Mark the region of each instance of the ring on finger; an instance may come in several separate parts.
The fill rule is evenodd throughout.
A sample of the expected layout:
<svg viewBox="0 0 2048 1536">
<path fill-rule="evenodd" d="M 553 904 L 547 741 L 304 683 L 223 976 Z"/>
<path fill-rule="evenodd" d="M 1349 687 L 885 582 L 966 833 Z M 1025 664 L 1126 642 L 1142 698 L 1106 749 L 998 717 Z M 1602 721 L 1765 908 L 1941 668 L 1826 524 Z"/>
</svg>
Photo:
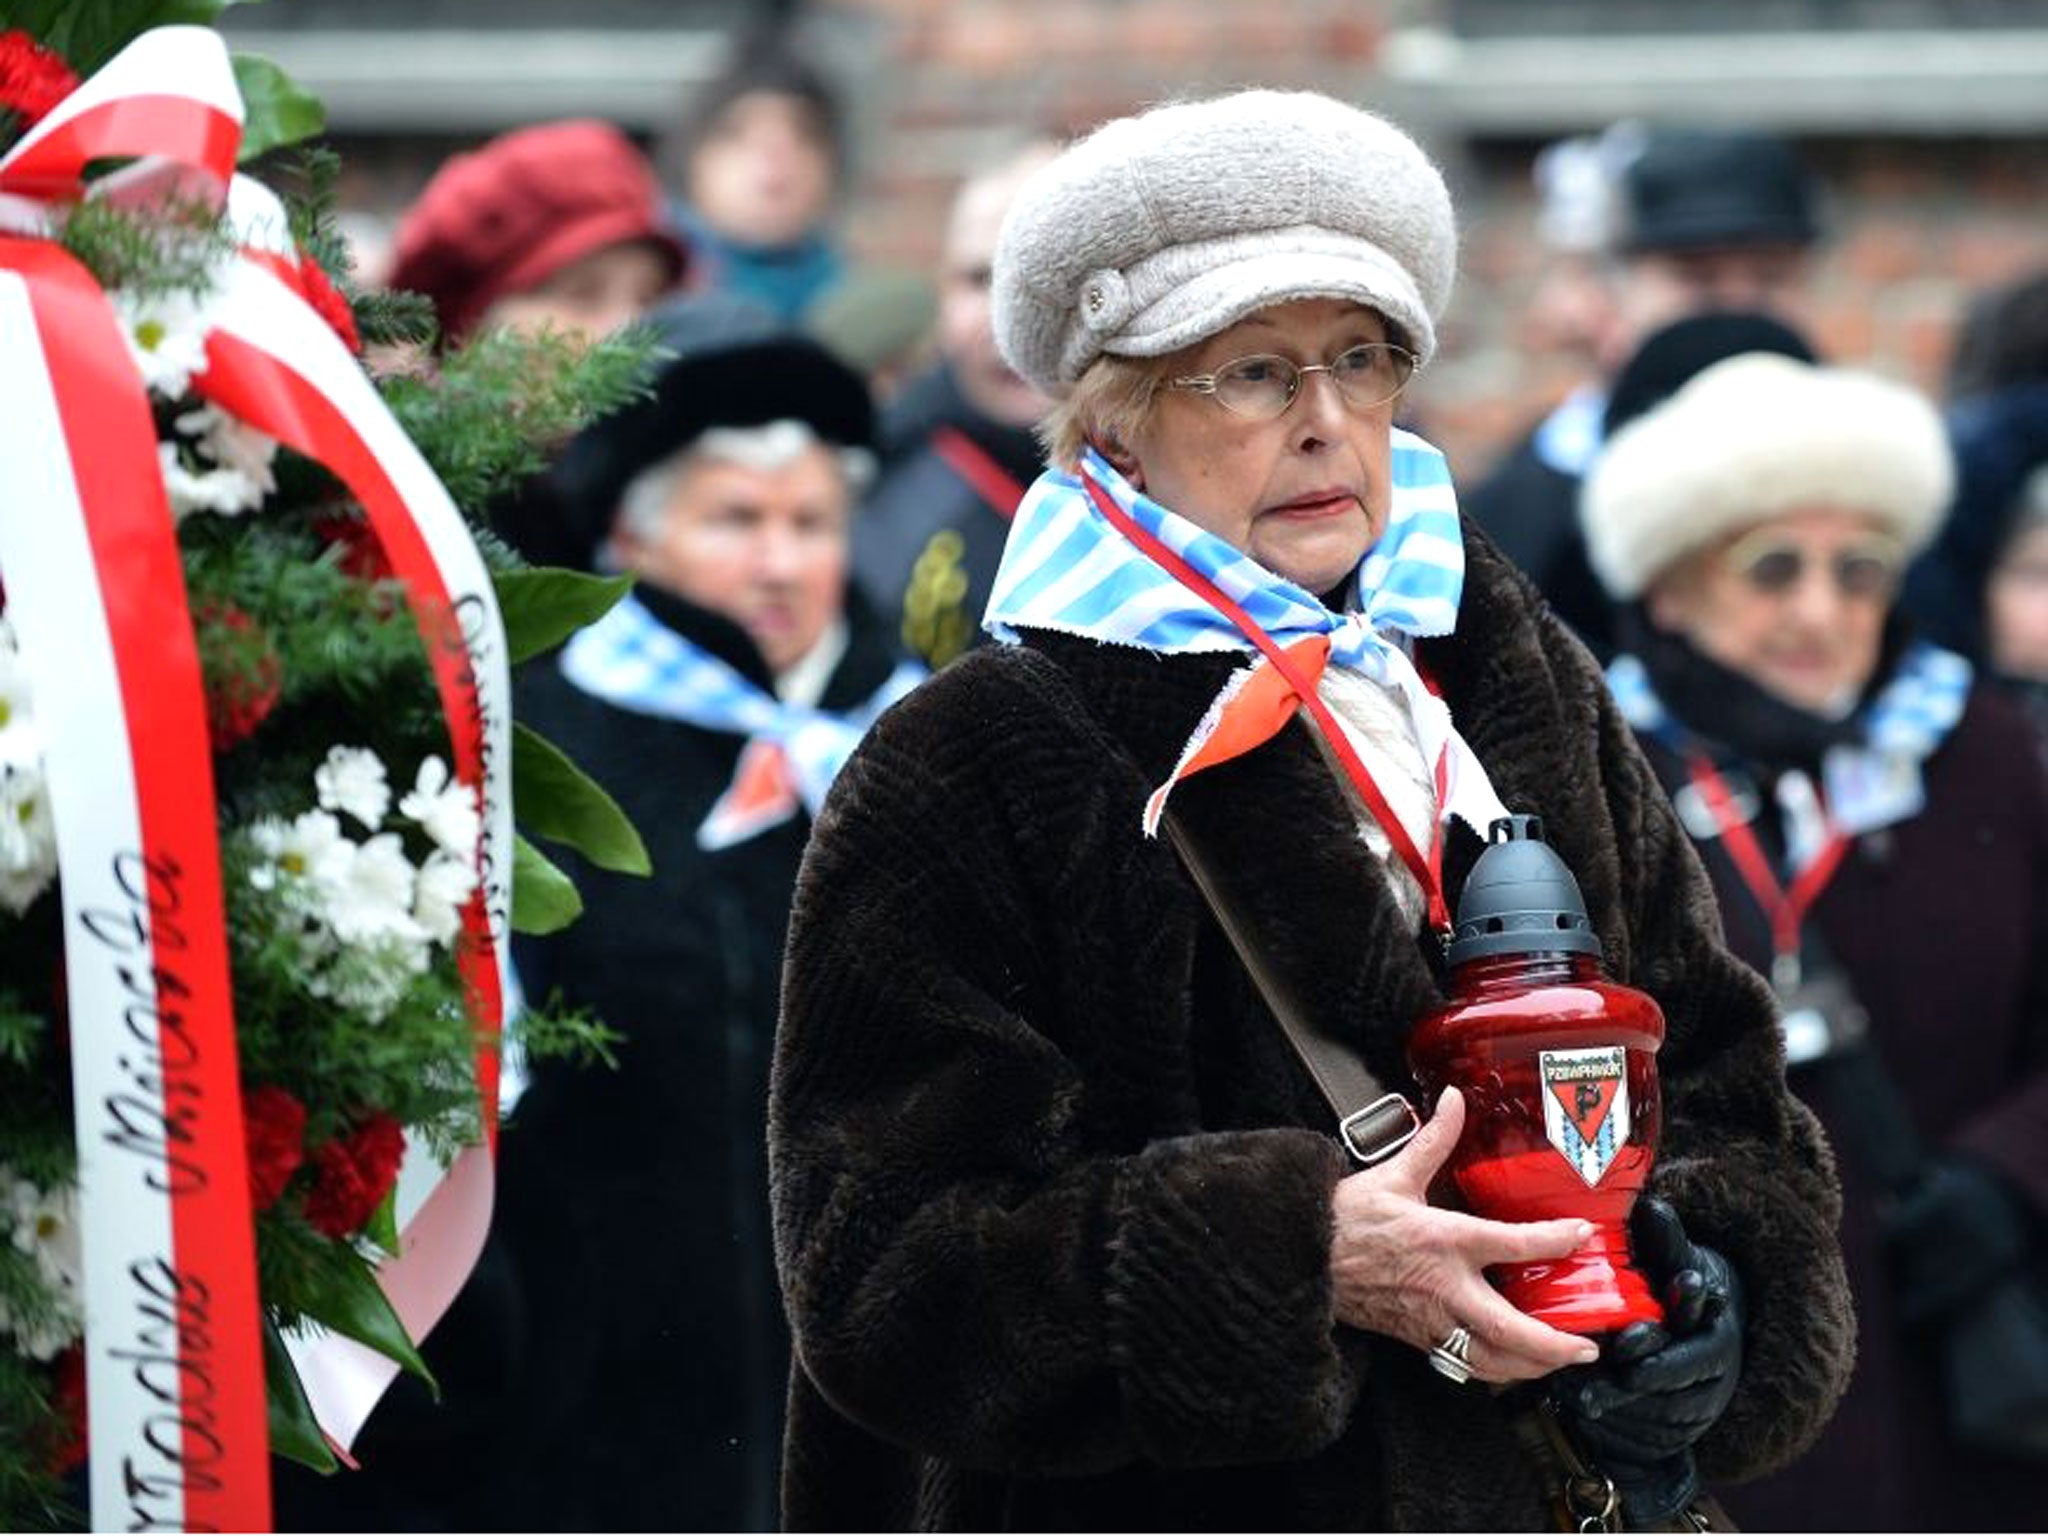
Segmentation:
<svg viewBox="0 0 2048 1536">
<path fill-rule="evenodd" d="M 1460 1325 L 1453 1327 L 1449 1334 L 1429 1351 L 1428 1357 L 1432 1367 L 1455 1384 L 1462 1384 L 1470 1380 L 1473 1374 L 1473 1368 L 1469 1353 L 1472 1337 L 1468 1328 Z"/>
</svg>

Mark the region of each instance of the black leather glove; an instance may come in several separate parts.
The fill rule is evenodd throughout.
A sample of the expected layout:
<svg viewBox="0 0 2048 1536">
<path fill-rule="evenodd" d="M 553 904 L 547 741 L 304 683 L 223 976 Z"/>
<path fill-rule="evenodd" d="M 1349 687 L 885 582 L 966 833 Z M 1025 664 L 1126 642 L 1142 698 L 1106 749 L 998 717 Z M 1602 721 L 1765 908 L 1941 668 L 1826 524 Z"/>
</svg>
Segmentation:
<svg viewBox="0 0 2048 1536">
<path fill-rule="evenodd" d="M 1669 1521 L 1698 1493 L 1698 1480 L 1691 1450 L 1728 1406 L 1740 1372 L 1744 1307 L 1740 1284 L 1727 1260 L 1715 1250 L 1691 1243 L 1673 1207 L 1660 1199 L 1644 1198 L 1631 1213 L 1632 1255 L 1659 1295 L 1667 1314 L 1664 1324 L 1634 1323 L 1605 1343 L 1600 1363 L 1560 1374 L 1553 1391 L 1568 1428 L 1589 1461 L 1615 1482 L 1626 1524 L 1641 1526 Z"/>
<path fill-rule="evenodd" d="M 1893 1265 L 1894 1290 L 1903 1321 L 1917 1325 L 1937 1319 L 1966 1303 L 2016 1265 L 2028 1247 L 2028 1216 L 1998 1175 L 1982 1165 L 1964 1158 L 1930 1158 L 1920 1183 L 1887 1213 L 1882 1227 Z"/>
</svg>

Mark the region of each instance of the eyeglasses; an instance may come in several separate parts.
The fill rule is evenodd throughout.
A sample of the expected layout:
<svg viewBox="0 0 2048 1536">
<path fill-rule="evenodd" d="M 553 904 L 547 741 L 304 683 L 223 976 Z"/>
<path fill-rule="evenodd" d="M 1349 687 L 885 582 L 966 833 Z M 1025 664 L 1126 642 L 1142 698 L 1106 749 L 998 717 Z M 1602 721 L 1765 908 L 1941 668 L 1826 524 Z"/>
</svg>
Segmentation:
<svg viewBox="0 0 2048 1536">
<path fill-rule="evenodd" d="M 1327 364 L 1299 365 L 1281 355 L 1259 354 L 1238 358 L 1209 373 L 1170 379 L 1167 387 L 1206 394 L 1235 415 L 1255 420 L 1272 420 L 1284 414 L 1296 399 L 1308 374 L 1327 373 L 1347 403 L 1357 409 L 1369 409 L 1396 399 L 1419 369 L 1419 358 L 1405 348 L 1389 342 L 1370 342 L 1351 347 Z"/>
<path fill-rule="evenodd" d="M 1809 559 L 1830 568 L 1837 591 L 1846 598 L 1869 599 L 1887 597 L 1895 587 L 1901 567 L 1901 547 L 1892 541 L 1875 540 L 1841 549 L 1828 560 L 1774 533 L 1763 532 L 1735 542 L 1723 557 L 1725 565 L 1759 593 L 1777 597 L 1795 590 L 1804 580 Z"/>
</svg>

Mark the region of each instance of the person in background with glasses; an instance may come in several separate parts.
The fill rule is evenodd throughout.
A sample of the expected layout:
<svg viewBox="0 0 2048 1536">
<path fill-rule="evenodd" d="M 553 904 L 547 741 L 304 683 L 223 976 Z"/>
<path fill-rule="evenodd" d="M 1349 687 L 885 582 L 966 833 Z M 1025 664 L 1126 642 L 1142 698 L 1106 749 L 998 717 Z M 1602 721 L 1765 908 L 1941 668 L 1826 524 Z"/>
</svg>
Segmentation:
<svg viewBox="0 0 2048 1536">
<path fill-rule="evenodd" d="M 1955 483 L 1949 446 L 1935 408 L 1906 387 L 1759 345 L 1757 321 L 1732 315 L 1659 333 L 1623 375 L 1641 381 L 1704 363 L 1717 344 L 1729 351 L 1614 431 L 1589 474 L 1581 511 L 1591 561 L 1615 603 L 1623 650 L 1608 670 L 1612 689 L 1707 867 L 1731 949 L 1771 979 L 1780 1001 L 1791 1088 L 1818 1113 L 1837 1155 L 1844 1189 L 1843 1248 L 1861 1327 L 1856 1371 L 1839 1411 L 1815 1447 L 1783 1474 L 1724 1492 L 1729 1511 L 1747 1529 L 2037 1529 L 2040 1467 L 1966 1447 L 1949 1428 L 1943 1361 L 1959 1326 L 2022 1266 L 2048 1203 L 2048 790 L 2025 720 L 1957 655 L 1914 638 L 1896 607 L 1903 566 L 1936 535 Z"/>
<path fill-rule="evenodd" d="M 993 327 L 1008 364 L 1056 402 L 1041 427 L 1050 463 L 1017 508 L 983 622 L 998 643 L 969 650 L 883 717 L 847 765 L 815 826 L 792 916 L 768 1126 L 778 1260 L 795 1343 L 782 1509 L 787 1529 L 1539 1529 L 1549 1510 L 1513 1427 L 1518 1403 L 1553 1386 L 1636 1524 L 1678 1514 L 1695 1482 L 1778 1465 L 1818 1431 L 1848 1370 L 1852 1329 L 1833 1234 L 1837 1194 L 1812 1118 L 1785 1094 L 1768 991 L 1725 950 L 1698 862 L 1586 654 L 1488 539 L 1461 524 L 1443 455 L 1392 423 L 1398 396 L 1433 354 L 1456 263 L 1456 222 L 1442 175 L 1396 125 L 1323 95 L 1252 90 L 1109 122 L 1043 168 L 1016 194 L 994 251 Z M 1663 1074 L 1662 1241 L 1638 1254 L 1675 1311 L 1626 1345 L 1560 1333 L 1512 1307 L 1485 1277 L 1490 1263 L 1564 1257 L 1588 1237 L 1577 1221 L 1485 1221 L 1430 1196 L 1468 1113 L 1455 1090 L 1425 1105 L 1403 1063 L 1411 1026 L 1442 997 L 1446 918 L 1503 807 L 1539 815 L 1579 880 L 1621 978 L 1654 991 L 1670 1022 Z M 1242 892 L 1246 939 L 1321 1029 L 1349 1043 L 1410 1106 L 1412 1139 L 1354 1161 L 1323 1098 L 1156 819 Z"/>
</svg>

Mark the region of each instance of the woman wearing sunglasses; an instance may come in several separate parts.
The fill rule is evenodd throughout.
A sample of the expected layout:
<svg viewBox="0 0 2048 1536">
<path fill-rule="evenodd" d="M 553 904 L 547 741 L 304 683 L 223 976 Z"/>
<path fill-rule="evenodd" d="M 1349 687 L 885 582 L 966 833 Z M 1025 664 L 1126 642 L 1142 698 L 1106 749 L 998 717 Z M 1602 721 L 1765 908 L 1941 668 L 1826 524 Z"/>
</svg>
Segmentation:
<svg viewBox="0 0 2048 1536">
<path fill-rule="evenodd" d="M 969 652 L 877 722 L 817 822 L 792 919 L 769 1129 L 779 1260 L 797 1351 L 784 1464 L 784 1521 L 794 1529 L 1536 1529 L 1548 1514 L 1501 1388 L 1566 1380 L 1631 1514 L 1672 1515 L 1693 1480 L 1776 1465 L 1815 1433 L 1847 1368 L 1848 1320 L 1832 1232 L 1836 1193 L 1810 1117 L 1785 1095 L 1766 990 L 1725 951 L 1698 863 L 1588 659 L 1490 543 L 1461 527 L 1443 456 L 1393 423 L 1398 396 L 1431 355 L 1456 261 L 1455 221 L 1442 176 L 1393 124 L 1324 96 L 1260 91 L 1168 106 L 1099 128 L 1026 185 L 1006 218 L 993 269 L 994 328 L 1009 363 L 1059 403 L 1044 427 L 1052 461 L 1013 521 L 986 621 L 1001 643 Z M 1455 1091 L 1424 1105 L 1404 1065 L 1410 1027 L 1443 996 L 1445 919 L 1502 807 L 1539 814 L 1581 883 L 1611 961 L 1658 996 L 1669 1018 L 1659 1240 L 1640 1258 L 1674 1303 L 1670 1327 L 1611 1350 L 1523 1315 L 1487 1282 L 1488 1264 L 1563 1257 L 1588 1238 L 1577 1221 L 1484 1221 L 1430 1193 L 1467 1113 Z M 1359 1161 L 1164 830 L 1183 836 L 1236 893 L 1252 944 L 1304 1013 L 1433 1118 L 1403 1145 Z"/>
<path fill-rule="evenodd" d="M 1626 652 L 1610 666 L 1610 684 L 1709 870 L 1731 948 L 1771 979 L 1780 998 L 1791 1088 L 1819 1113 L 1841 1165 L 1845 1202 L 1842 1242 L 1861 1325 L 1856 1376 L 1818 1446 L 1783 1475 L 1726 1494 L 1742 1525 L 1770 1529 L 2037 1529 L 2040 1468 L 1966 1448 L 1949 1429 L 1944 1368 L 1956 1331 L 2020 1265 L 2048 1196 L 2048 793 L 2023 720 L 1976 680 L 1963 659 L 1911 637 L 1893 602 L 1903 564 L 1932 540 L 1952 493 L 1951 456 L 1937 412 L 1910 389 L 1780 354 L 1749 353 L 1716 362 L 1613 436 L 1586 483 L 1581 509 L 1593 565 L 1618 605 Z"/>
</svg>

